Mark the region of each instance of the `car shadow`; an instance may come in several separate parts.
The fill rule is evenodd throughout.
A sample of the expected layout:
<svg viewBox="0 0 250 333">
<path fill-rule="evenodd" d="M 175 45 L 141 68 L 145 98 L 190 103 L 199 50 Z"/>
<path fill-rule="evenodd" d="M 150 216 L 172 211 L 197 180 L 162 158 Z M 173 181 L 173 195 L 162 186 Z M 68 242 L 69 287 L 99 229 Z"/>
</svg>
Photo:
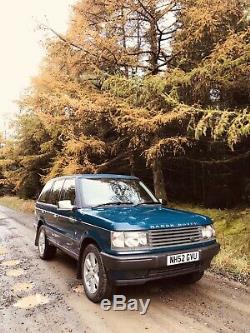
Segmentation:
<svg viewBox="0 0 250 333">
<path fill-rule="evenodd" d="M 164 294 L 179 292 L 182 290 L 190 290 L 191 286 L 182 283 L 175 277 L 171 278 L 167 278 L 151 281 L 146 283 L 142 285 L 124 286 L 115 288 L 115 295 L 124 295 L 128 298 L 145 298 L 157 296 Z M 75 282 L 75 284 L 81 284 L 81 280 L 77 280 L 76 275 L 77 265 L 77 261 L 58 249 L 56 257 L 53 261 L 56 261 L 60 266 L 64 267 L 72 272 L 72 282 Z"/>
<path fill-rule="evenodd" d="M 164 294 L 170 294 L 168 293 L 174 294 L 175 292 L 179 292 L 178 293 L 182 290 L 186 290 L 190 289 L 190 286 L 182 283 L 175 278 L 164 278 L 157 280 L 148 282 L 142 285 L 138 285 L 118 287 L 116 290 L 116 294 L 126 295 L 126 298 L 151 298 L 155 296 L 161 296 Z"/>
<path fill-rule="evenodd" d="M 55 261 L 63 267 L 67 268 L 71 270 L 76 274 L 77 262 L 77 260 L 76 260 L 65 253 L 59 249 L 57 249 L 57 252 L 55 258 L 52 260 Z"/>
</svg>

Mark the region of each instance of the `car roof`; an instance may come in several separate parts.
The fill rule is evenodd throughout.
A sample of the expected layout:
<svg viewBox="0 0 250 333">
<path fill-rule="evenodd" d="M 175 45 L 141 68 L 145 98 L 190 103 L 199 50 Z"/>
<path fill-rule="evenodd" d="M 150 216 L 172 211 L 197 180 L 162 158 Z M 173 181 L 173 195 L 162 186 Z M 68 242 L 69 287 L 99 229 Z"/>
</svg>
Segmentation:
<svg viewBox="0 0 250 333">
<path fill-rule="evenodd" d="M 73 178 L 94 179 L 125 179 L 138 180 L 139 178 L 135 176 L 126 175 L 110 174 L 72 174 L 74 175 L 70 175 L 53 178 L 53 180 L 62 179 Z"/>
</svg>

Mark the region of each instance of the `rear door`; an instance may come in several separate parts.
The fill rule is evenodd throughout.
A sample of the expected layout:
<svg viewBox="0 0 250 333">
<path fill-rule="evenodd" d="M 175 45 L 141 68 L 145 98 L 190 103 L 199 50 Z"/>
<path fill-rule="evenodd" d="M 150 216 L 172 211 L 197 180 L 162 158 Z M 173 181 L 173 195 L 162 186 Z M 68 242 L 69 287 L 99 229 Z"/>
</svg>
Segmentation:
<svg viewBox="0 0 250 333">
<path fill-rule="evenodd" d="M 40 220 L 45 224 L 47 224 L 47 221 L 50 207 L 49 202 L 49 198 L 50 194 L 53 184 L 53 180 L 47 182 L 42 191 L 36 203 L 36 213 L 37 221 Z"/>
<path fill-rule="evenodd" d="M 52 236 L 56 237 L 58 242 L 59 231 L 58 218 L 58 202 L 60 199 L 61 192 L 64 181 L 64 179 L 59 179 L 54 181 L 52 188 L 49 195 L 47 207 L 48 211 L 46 218 L 46 221 L 51 233 L 53 233 Z"/>
<path fill-rule="evenodd" d="M 62 241 L 61 245 L 70 252 L 70 255 L 77 256 L 78 251 L 77 232 L 79 225 L 77 218 L 77 211 L 72 211 L 59 209 L 58 223 L 59 227 L 62 237 Z M 60 200 L 70 200 L 72 205 L 76 205 L 76 195 L 75 178 L 66 178 L 63 186 Z"/>
</svg>

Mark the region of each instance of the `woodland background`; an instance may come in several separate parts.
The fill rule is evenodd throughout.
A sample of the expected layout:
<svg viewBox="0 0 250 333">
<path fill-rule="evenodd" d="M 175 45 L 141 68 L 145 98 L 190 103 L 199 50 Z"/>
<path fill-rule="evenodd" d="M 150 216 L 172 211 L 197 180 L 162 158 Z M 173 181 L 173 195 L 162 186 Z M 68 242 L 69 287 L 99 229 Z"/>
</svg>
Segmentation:
<svg viewBox="0 0 250 333">
<path fill-rule="evenodd" d="M 155 192 L 158 197 L 166 200 L 198 203 L 210 207 L 229 207 L 250 203 L 250 81 L 249 6 L 246 1 L 226 0 L 182 0 L 178 1 L 136 0 L 81 0 L 73 7 L 68 32 L 62 36 L 50 26 L 43 25 L 39 28 L 50 32 L 54 36 L 46 40 L 47 53 L 37 76 L 33 78 L 32 84 L 19 102 L 20 114 L 13 125 L 15 136 L 3 143 L 0 152 L 0 194 L 12 193 L 24 198 L 35 198 L 48 179 L 64 174 L 101 172 L 108 173 L 135 174 L 145 181 Z"/>
</svg>

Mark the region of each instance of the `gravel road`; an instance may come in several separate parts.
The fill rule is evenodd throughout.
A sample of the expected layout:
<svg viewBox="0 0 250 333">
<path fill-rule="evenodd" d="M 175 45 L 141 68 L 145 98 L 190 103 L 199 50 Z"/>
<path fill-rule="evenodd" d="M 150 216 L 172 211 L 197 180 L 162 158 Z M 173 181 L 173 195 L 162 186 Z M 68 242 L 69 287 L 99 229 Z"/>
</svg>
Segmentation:
<svg viewBox="0 0 250 333">
<path fill-rule="evenodd" d="M 192 286 L 186 286 L 178 284 L 173 280 L 158 281 L 141 286 L 119 288 L 116 294 L 122 294 L 129 298 L 151 299 L 148 311 L 143 317 L 137 311 L 103 311 L 99 305 L 91 303 L 85 296 L 80 281 L 76 279 L 76 262 L 59 251 L 54 260 L 46 262 L 39 259 L 37 250 L 34 244 L 34 236 L 33 219 L 32 215 L 22 213 L 0 206 L 0 333 L 15 332 L 19 333 L 28 332 L 64 333 L 69 332 L 77 333 L 92 332 L 110 333 L 115 332 L 121 333 L 126 332 L 189 333 L 196 332 L 201 333 L 220 332 L 249 332 L 250 322 L 250 304 L 249 289 L 245 286 L 208 273 L 200 282 Z"/>
</svg>

